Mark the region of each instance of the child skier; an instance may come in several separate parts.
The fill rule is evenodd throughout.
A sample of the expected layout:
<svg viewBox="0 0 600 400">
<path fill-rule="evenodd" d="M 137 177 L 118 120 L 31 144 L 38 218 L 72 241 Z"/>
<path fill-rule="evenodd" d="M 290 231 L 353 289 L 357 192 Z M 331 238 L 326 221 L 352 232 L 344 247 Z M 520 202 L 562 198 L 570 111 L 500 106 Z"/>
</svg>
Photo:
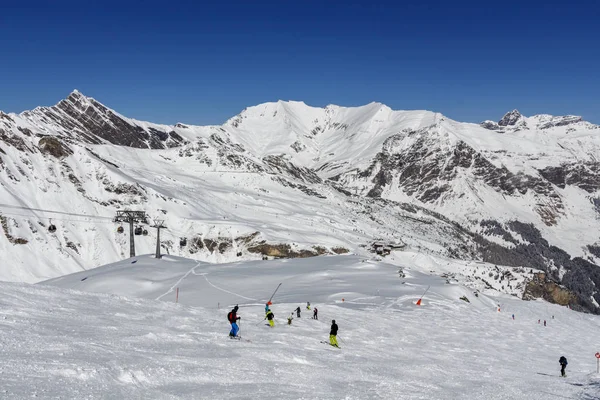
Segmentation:
<svg viewBox="0 0 600 400">
<path fill-rule="evenodd" d="M 562 356 L 561 356 L 559 360 L 559 364 L 561 365 L 561 375 L 562 377 L 566 377 L 566 375 L 565 370 L 568 363 L 566 357 Z"/>
<path fill-rule="evenodd" d="M 237 316 L 238 307 L 237 305 L 228 313 L 227 318 L 231 325 L 231 329 L 229 335 L 231 338 L 236 337 L 239 330 L 237 323 L 238 320 L 242 320 L 240 316 Z"/>
<path fill-rule="evenodd" d="M 273 312 L 269 309 L 269 311 L 267 313 L 265 318 L 268 320 L 270 327 L 274 327 L 274 316 Z"/>
</svg>

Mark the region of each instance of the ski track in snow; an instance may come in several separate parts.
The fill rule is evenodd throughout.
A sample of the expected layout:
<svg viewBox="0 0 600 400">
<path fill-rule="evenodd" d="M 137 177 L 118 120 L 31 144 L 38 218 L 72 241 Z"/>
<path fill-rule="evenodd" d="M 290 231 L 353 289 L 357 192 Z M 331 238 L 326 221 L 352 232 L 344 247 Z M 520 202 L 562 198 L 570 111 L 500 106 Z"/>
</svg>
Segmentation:
<svg viewBox="0 0 600 400">
<path fill-rule="evenodd" d="M 235 293 L 219 287 L 210 282 L 206 275 L 207 274 L 195 274 L 198 275 L 203 276 L 203 277 L 208 284 L 214 288 L 223 292 L 234 295 L 247 300 L 258 301 L 260 300 L 244 296 L 237 293 Z"/>
<path fill-rule="evenodd" d="M 162 298 L 166 295 L 173 292 L 180 284 L 189 274 L 194 273 L 195 269 L 203 263 L 199 262 L 192 268 L 183 276 L 172 286 L 164 293 L 156 298 L 156 300 L 160 300 Z"/>
</svg>

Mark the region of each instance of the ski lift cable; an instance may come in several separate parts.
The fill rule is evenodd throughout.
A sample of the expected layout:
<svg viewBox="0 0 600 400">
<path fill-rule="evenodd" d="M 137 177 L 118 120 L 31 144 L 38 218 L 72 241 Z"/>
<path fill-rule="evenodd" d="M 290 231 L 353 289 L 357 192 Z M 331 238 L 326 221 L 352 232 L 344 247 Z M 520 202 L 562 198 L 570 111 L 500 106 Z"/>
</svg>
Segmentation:
<svg viewBox="0 0 600 400">
<path fill-rule="evenodd" d="M 104 224 L 108 224 L 113 222 L 111 221 L 85 220 L 79 219 L 75 219 L 56 217 L 50 217 L 40 216 L 28 214 L 24 214 L 8 212 L 0 211 L 0 215 L 13 216 L 17 216 L 24 217 L 29 219 L 46 220 L 64 221 L 71 222 L 83 223 Z"/>
<path fill-rule="evenodd" d="M 98 216 L 86 214 L 71 213 L 67 212 L 53 210 L 49 210 L 29 207 L 22 206 L 18 206 L 3 204 L 0 203 L 0 208 L 7 208 L 20 209 L 29 211 L 33 211 L 45 213 L 62 214 L 62 215 L 73 216 L 92 218 L 99 219 L 107 219 L 112 221 L 114 217 L 102 216 Z M 39 218 L 37 215 L 34 216 Z"/>
</svg>

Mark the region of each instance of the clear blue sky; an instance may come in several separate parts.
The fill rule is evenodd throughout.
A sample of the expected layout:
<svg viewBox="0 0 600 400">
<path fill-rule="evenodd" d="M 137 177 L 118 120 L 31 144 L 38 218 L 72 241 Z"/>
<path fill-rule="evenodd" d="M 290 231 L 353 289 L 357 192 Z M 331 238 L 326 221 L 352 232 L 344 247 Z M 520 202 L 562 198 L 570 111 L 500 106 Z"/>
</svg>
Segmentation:
<svg viewBox="0 0 600 400">
<path fill-rule="evenodd" d="M 54 105 L 75 88 L 130 117 L 162 123 L 219 124 L 248 106 L 268 101 L 301 100 L 316 107 L 331 104 L 350 106 L 379 101 L 395 109 L 429 109 L 462 121 L 498 120 L 505 112 L 517 107 L 525 115 L 540 113 L 583 115 L 587 120 L 600 124 L 600 1 L 565 1 L 458 1 L 343 1 L 309 0 L 247 1 L 92 1 L 21 2 L 5 0 L 0 8 L 0 111 L 17 112 L 40 105 Z"/>
</svg>

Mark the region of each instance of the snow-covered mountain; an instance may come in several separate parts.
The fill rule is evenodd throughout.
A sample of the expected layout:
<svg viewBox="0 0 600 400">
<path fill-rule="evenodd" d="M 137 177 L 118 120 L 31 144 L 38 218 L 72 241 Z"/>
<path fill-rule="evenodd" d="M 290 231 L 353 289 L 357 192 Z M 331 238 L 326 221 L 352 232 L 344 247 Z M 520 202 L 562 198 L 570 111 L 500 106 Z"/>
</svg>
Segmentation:
<svg viewBox="0 0 600 400">
<path fill-rule="evenodd" d="M 0 273 L 2 279 L 32 282 L 112 262 L 129 255 L 128 235 L 119 233 L 112 218 L 117 210 L 129 209 L 146 211 L 150 219 L 164 219 L 168 229 L 161 231 L 163 252 L 217 262 L 273 256 L 299 256 L 348 251 L 361 253 L 379 238 L 384 244 L 403 243 L 409 248 L 460 258 L 546 270 L 548 280 L 562 283 L 573 292 L 567 302 L 578 308 L 598 312 L 600 275 L 596 265 L 600 247 L 596 246 L 599 208 L 600 128 L 573 116 L 557 117 L 546 115 L 524 117 L 515 109 L 497 122 L 461 123 L 429 111 L 394 111 L 379 102 L 352 108 L 333 106 L 317 108 L 298 102 L 267 103 L 246 109 L 220 126 L 160 125 L 129 119 L 76 91 L 56 105 L 16 114 L 0 114 L 0 210 L 4 234 L 0 247 L 9 260 Z M 152 253 L 157 232 L 147 226 L 148 235 L 136 236 L 137 253 Z"/>
</svg>

